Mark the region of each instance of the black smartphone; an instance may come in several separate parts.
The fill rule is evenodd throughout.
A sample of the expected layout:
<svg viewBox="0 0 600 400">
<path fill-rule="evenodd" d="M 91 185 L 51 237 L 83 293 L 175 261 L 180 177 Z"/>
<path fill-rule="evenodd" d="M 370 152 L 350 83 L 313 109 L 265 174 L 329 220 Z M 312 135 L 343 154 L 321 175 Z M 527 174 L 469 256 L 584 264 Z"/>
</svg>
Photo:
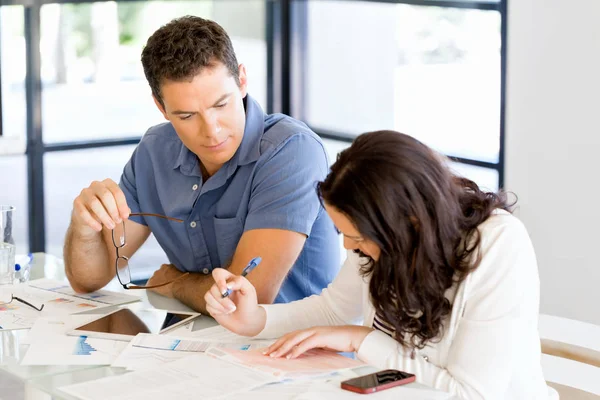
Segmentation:
<svg viewBox="0 0 600 400">
<path fill-rule="evenodd" d="M 362 376 L 341 382 L 341 388 L 347 390 L 362 394 L 366 394 L 391 388 L 397 386 L 409 383 L 414 382 L 416 378 L 414 374 L 392 369 L 389 369 Z"/>
</svg>

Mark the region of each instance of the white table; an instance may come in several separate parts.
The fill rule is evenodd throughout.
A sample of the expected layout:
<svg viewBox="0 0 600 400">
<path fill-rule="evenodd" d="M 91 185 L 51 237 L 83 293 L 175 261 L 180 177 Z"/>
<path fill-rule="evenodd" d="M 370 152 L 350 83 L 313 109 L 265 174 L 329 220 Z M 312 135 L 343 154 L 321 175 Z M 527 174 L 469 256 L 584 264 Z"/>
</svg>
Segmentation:
<svg viewBox="0 0 600 400">
<path fill-rule="evenodd" d="M 77 400 L 57 389 L 63 386 L 126 373 L 125 368 L 116 368 L 108 366 L 21 366 L 20 362 L 25 355 L 28 345 L 20 343 L 28 331 L 0 331 L 0 384 L 2 400 L 20 399 L 35 400 L 47 400 L 54 399 Z M 66 280 L 63 261 L 56 257 L 41 253 L 35 253 L 31 273 L 31 279 L 46 278 L 60 280 Z M 141 302 L 149 308 L 167 309 L 174 311 L 193 311 L 176 300 L 166 298 L 149 291 L 141 290 L 127 291 L 127 294 L 140 296 Z M 211 317 L 202 316 L 194 322 L 193 331 L 217 325 Z M 115 279 L 107 285 L 105 289 L 120 292 L 126 292 Z M 2 385 L 3 381 L 10 380 L 20 386 L 23 393 L 17 392 L 10 386 L 7 391 Z M 91 311 L 85 314 L 103 314 L 109 312 L 115 308 L 105 308 L 95 311 Z M 429 390 L 433 390 L 419 383 L 410 383 L 410 388 Z M 374 372 L 373 366 L 360 367 L 359 374 Z"/>
<path fill-rule="evenodd" d="M 21 366 L 20 363 L 25 354 L 29 345 L 22 344 L 26 334 L 27 330 L 16 330 L 12 331 L 0 331 L 0 383 L 6 382 L 10 383 L 9 390 L 16 390 L 14 398 L 39 399 L 71 399 L 67 395 L 57 390 L 58 387 L 72 383 L 76 383 L 107 376 L 125 373 L 125 369 L 102 366 Z M 56 257 L 41 253 L 35 253 L 31 271 L 31 279 L 46 278 L 60 280 L 66 280 L 63 261 Z M 169 299 L 149 291 L 141 290 L 126 291 L 130 295 L 140 296 L 141 302 L 149 308 L 167 309 L 174 311 L 193 311 L 177 300 Z M 216 325 L 213 318 L 202 316 L 194 322 L 194 330 Z M 121 285 L 116 280 L 109 283 L 106 289 L 119 292 L 125 292 Z M 110 307 L 95 311 L 90 311 L 89 314 L 102 314 L 112 311 L 114 307 Z M 10 399 L 2 389 L 1 399 Z M 19 393 L 19 385 L 24 391 L 24 397 Z"/>
</svg>

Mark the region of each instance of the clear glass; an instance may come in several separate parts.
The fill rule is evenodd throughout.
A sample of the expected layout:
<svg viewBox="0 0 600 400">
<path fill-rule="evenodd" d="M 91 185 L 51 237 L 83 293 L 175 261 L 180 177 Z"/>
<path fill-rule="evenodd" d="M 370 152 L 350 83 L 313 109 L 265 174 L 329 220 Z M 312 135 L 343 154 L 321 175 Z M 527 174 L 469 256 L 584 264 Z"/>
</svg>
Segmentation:
<svg viewBox="0 0 600 400">
<path fill-rule="evenodd" d="M 292 64 L 305 70 L 304 80 L 300 80 L 294 90 L 304 90 L 303 118 L 313 127 L 351 134 L 382 129 L 394 129 L 415 137 L 442 153 L 491 162 L 498 162 L 500 122 L 500 73 L 501 17 L 498 11 L 477 10 L 369 2 L 323 1 L 297 2 L 307 6 L 308 32 L 305 51 L 299 51 Z"/>
<path fill-rule="evenodd" d="M 472 180 L 479 185 L 483 190 L 496 192 L 499 187 L 499 178 L 498 171 L 494 169 L 474 166 L 456 162 L 448 161 L 448 165 L 452 172 L 456 174 Z M 351 143 L 336 140 L 324 139 L 323 142 L 329 158 L 330 165 L 336 160 L 337 154 L 351 145 Z"/>
<path fill-rule="evenodd" d="M 18 149 L 20 153 L 24 153 L 26 133 L 25 76 L 26 71 L 25 44 L 23 32 L 24 22 L 24 6 L 3 6 L 0 9 L 0 70 L 2 105 L 0 111 L 2 115 L 2 136 L 0 140 L 0 154 L 8 152 L 14 153 L 13 149 Z"/>
<path fill-rule="evenodd" d="M 499 175 L 497 170 L 489 168 L 474 166 L 462 163 L 450 162 L 448 164 L 450 168 L 455 174 L 469 179 L 475 182 L 482 190 L 487 191 L 495 192 L 499 190 Z"/>
<path fill-rule="evenodd" d="M 17 212 L 13 216 L 13 225 L 12 234 L 16 247 L 17 254 L 26 254 L 29 252 L 28 241 L 28 220 L 27 207 L 28 203 L 27 194 L 27 164 L 26 155 L 0 155 L 0 171 L 4 171 L 0 176 L 0 204 L 9 204 L 13 205 L 17 208 Z"/>
<path fill-rule="evenodd" d="M 15 207 L 7 205 L 0 205 L 0 285 L 5 284 L 12 284 L 14 280 L 15 262 L 15 242 L 13 236 L 13 218 Z"/>
<path fill-rule="evenodd" d="M 328 156 L 329 165 L 331 166 L 336 160 L 339 153 L 349 147 L 350 147 L 351 143 L 343 141 L 328 139 L 322 139 L 323 143 Z"/>
<path fill-rule="evenodd" d="M 140 55 L 147 38 L 158 28 L 174 18 L 190 14 L 214 20 L 222 25 L 230 35 L 239 61 L 247 66 L 249 81 L 249 91 L 262 105 L 266 105 L 266 50 L 264 1 L 224 1 L 203 0 L 199 1 L 101 2 L 78 4 L 46 4 L 41 9 L 43 132 L 44 142 L 79 141 L 142 135 L 150 126 L 164 122 L 163 116 L 156 108 L 140 62 Z"/>
</svg>

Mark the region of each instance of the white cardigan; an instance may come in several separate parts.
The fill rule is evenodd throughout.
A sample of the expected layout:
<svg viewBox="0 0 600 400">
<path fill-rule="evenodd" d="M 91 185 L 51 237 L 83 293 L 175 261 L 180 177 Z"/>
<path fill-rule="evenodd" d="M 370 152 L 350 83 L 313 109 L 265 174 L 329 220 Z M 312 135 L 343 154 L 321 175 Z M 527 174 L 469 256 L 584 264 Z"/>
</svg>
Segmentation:
<svg viewBox="0 0 600 400">
<path fill-rule="evenodd" d="M 539 296 L 539 278 L 534 250 L 525 228 L 519 220 L 507 212 L 498 211 L 478 227 L 481 234 L 480 252 L 482 256 L 480 266 L 462 282 L 450 288 L 445 295 L 452 303 L 451 313 L 444 324 L 445 329 L 441 340 L 429 343 L 411 359 L 411 351 L 402 347 L 394 339 L 379 331 L 374 331 L 366 337 L 357 353 L 357 357 L 369 364 L 382 368 L 393 368 L 416 374 L 418 382 L 449 392 L 463 399 L 523 399 L 532 400 L 552 398 L 545 383 L 540 364 L 541 354 L 538 330 Z M 320 296 L 314 296 L 288 304 L 266 305 L 267 325 L 257 337 L 274 338 L 294 330 L 317 326 L 360 324 L 371 327 L 374 316 L 374 309 L 370 301 L 367 280 L 358 273 L 359 266 L 366 261 L 351 251 L 338 276 Z"/>
</svg>

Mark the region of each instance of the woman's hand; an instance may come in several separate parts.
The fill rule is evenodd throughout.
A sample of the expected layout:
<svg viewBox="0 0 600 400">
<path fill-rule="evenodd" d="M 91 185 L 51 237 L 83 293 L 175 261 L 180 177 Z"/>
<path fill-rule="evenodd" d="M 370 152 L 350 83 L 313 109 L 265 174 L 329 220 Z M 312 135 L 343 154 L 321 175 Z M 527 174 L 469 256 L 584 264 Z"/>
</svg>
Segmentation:
<svg viewBox="0 0 600 400">
<path fill-rule="evenodd" d="M 236 276 L 224 269 L 220 268 L 215 268 L 212 273 L 215 283 L 205 295 L 206 309 L 219 324 L 231 331 L 237 334 L 247 336 L 254 336 L 261 332 L 264 328 L 266 323 L 266 313 L 264 309 L 258 306 L 256 291 L 252 284 L 245 278 L 240 276 Z M 230 295 L 224 298 L 222 296 L 230 288 Z"/>
<path fill-rule="evenodd" d="M 315 327 L 286 334 L 279 339 L 264 351 L 264 354 L 273 357 L 285 357 L 289 359 L 295 358 L 307 351 L 314 348 L 321 348 L 338 352 L 357 352 L 365 337 L 374 329 L 362 326 L 337 326 L 335 327 Z"/>
</svg>

